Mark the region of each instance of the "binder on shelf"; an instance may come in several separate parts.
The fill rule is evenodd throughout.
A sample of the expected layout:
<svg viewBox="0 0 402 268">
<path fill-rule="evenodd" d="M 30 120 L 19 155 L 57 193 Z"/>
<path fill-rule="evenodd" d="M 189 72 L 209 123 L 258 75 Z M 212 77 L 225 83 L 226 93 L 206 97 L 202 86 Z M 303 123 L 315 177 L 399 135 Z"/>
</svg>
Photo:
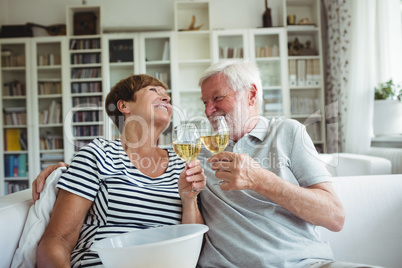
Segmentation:
<svg viewBox="0 0 402 268">
<path fill-rule="evenodd" d="M 297 86 L 297 67 L 296 60 L 289 60 L 289 86 Z"/>
<path fill-rule="evenodd" d="M 298 86 L 304 86 L 306 83 L 306 61 L 304 60 L 297 60 L 297 78 Z"/>
<path fill-rule="evenodd" d="M 309 86 L 313 86 L 314 84 L 314 79 L 313 64 L 313 60 L 311 59 L 307 60 L 306 61 L 306 85 Z"/>
<path fill-rule="evenodd" d="M 278 45 L 274 44 L 272 48 L 272 56 L 275 57 L 279 57 L 279 49 Z"/>
<path fill-rule="evenodd" d="M 313 62 L 313 84 L 317 86 L 318 86 L 322 83 L 320 83 L 321 78 L 320 69 L 320 63 L 318 59 L 314 59 Z"/>
<path fill-rule="evenodd" d="M 165 41 L 164 44 L 164 46 L 162 58 L 163 61 L 168 61 L 170 57 L 169 48 L 169 41 Z"/>
</svg>

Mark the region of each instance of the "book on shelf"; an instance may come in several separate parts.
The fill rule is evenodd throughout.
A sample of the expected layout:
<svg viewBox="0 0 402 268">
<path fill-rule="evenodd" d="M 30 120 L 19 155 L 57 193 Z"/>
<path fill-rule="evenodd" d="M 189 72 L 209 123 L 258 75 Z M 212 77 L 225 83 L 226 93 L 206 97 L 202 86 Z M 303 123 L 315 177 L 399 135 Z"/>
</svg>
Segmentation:
<svg viewBox="0 0 402 268">
<path fill-rule="evenodd" d="M 4 120 L 6 125 L 25 125 L 26 123 L 26 107 L 6 107 L 8 108 L 3 108 L 4 112 Z"/>
<path fill-rule="evenodd" d="M 170 48 L 169 41 L 165 41 L 164 43 L 164 47 L 162 56 L 162 60 L 165 61 L 169 60 L 170 58 Z"/>
<path fill-rule="evenodd" d="M 39 113 L 39 123 L 42 124 L 54 124 L 61 123 L 61 103 L 54 100 L 52 100 L 52 101 L 47 109 L 43 110 Z"/>
<path fill-rule="evenodd" d="M 27 155 L 25 154 L 20 154 L 18 158 L 18 177 L 26 177 L 27 175 Z"/>
<path fill-rule="evenodd" d="M 306 59 L 301 60 L 291 59 L 289 61 L 289 86 L 319 86 L 321 77 L 320 72 L 320 61 L 317 59 Z"/>
<path fill-rule="evenodd" d="M 224 47 L 220 47 L 219 50 L 219 58 L 224 58 L 222 59 L 231 58 L 242 58 L 243 56 L 243 48 L 234 47 L 230 47 L 226 46 Z"/>
<path fill-rule="evenodd" d="M 255 55 L 257 58 L 264 57 L 278 57 L 279 55 L 279 49 L 278 45 L 275 44 L 271 46 L 268 45 L 260 47 L 256 47 L 255 50 Z"/>
<path fill-rule="evenodd" d="M 7 181 L 6 183 L 5 181 L 4 192 L 5 195 L 21 191 L 29 188 L 28 183 L 29 182 L 11 182 Z"/>
<path fill-rule="evenodd" d="M 18 129 L 13 129 L 9 128 L 11 129 L 5 129 L 5 137 L 6 135 L 5 141 L 5 145 L 4 147 L 6 151 L 21 151 L 20 136 L 20 130 Z"/>
<path fill-rule="evenodd" d="M 38 57 L 37 62 L 38 60 L 38 66 L 47 66 L 60 65 L 61 63 L 61 58 L 60 54 L 55 54 L 51 53 L 49 54 L 40 54 L 36 57 Z"/>
<path fill-rule="evenodd" d="M 20 132 L 20 136 L 19 140 L 20 142 L 21 150 L 25 150 L 24 151 L 28 149 L 27 144 L 27 137 L 26 133 L 22 132 Z"/>
<path fill-rule="evenodd" d="M 1 57 L 1 62 L 2 67 L 21 67 L 25 66 L 25 55 L 21 54 L 17 55 L 12 54 L 10 55 L 6 55 Z"/>
<path fill-rule="evenodd" d="M 5 162 L 4 171 L 4 176 L 7 177 L 26 177 L 27 175 L 27 166 L 28 162 L 27 161 L 27 154 L 20 154 L 18 155 L 5 155 L 4 162 Z"/>
<path fill-rule="evenodd" d="M 44 136 L 40 138 L 40 149 L 43 150 L 52 150 L 63 149 L 63 137 L 60 135 L 55 135 L 48 132 Z"/>
<path fill-rule="evenodd" d="M 292 96 L 291 97 L 291 113 L 295 115 L 310 115 L 314 113 L 321 108 L 319 106 L 319 101 L 317 98 L 303 97 L 295 95 L 294 95 Z"/>
<path fill-rule="evenodd" d="M 39 82 L 38 85 L 38 94 L 41 95 L 60 94 L 62 93 L 61 84 L 61 82 L 53 82 L 47 81 L 49 82 Z"/>
<path fill-rule="evenodd" d="M 17 80 L 13 80 L 13 81 L 6 83 L 3 84 L 3 90 L 2 92 L 3 96 L 25 96 L 26 94 L 26 89 L 24 84 Z"/>
<path fill-rule="evenodd" d="M 99 38 L 95 38 L 97 39 L 72 39 L 70 43 L 70 50 L 74 50 L 91 49 L 100 49 L 101 46 L 100 45 L 101 43 Z"/>
</svg>

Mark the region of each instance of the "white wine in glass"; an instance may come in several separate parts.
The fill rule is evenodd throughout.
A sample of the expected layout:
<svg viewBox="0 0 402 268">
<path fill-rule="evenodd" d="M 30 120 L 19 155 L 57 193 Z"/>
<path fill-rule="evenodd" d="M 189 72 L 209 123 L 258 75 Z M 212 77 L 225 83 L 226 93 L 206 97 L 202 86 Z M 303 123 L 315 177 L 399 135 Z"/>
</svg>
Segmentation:
<svg viewBox="0 0 402 268">
<path fill-rule="evenodd" d="M 201 121 L 201 125 L 200 129 L 201 135 L 201 140 L 207 150 L 209 150 L 212 154 L 216 154 L 222 152 L 226 147 L 229 141 L 229 129 L 226 122 L 224 116 L 217 116 L 208 121 L 207 120 Z M 226 183 L 222 179 L 218 184 Z"/>
<path fill-rule="evenodd" d="M 201 148 L 201 143 L 200 136 L 197 129 L 195 124 L 183 124 L 177 126 L 173 128 L 172 135 L 172 145 L 175 152 L 181 159 L 187 163 L 196 159 L 200 152 Z M 192 190 L 188 192 L 183 193 L 195 192 L 200 191 L 192 186 Z"/>
</svg>

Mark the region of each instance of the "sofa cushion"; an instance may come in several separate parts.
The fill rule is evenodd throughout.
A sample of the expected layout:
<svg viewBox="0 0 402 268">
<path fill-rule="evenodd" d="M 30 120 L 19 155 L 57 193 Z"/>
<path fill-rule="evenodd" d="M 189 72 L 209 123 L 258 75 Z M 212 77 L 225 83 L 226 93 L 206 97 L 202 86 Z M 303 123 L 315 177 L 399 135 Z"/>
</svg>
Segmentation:
<svg viewBox="0 0 402 268">
<path fill-rule="evenodd" d="M 47 178 L 44 189 L 40 195 L 40 198 L 29 210 L 28 216 L 19 242 L 19 245 L 15 253 L 12 263 L 12 267 L 36 267 L 36 250 L 40 240 L 48 224 L 58 191 L 56 185 L 61 175 L 66 169 L 66 167 L 60 167 L 51 173 L 51 175 Z"/>
<path fill-rule="evenodd" d="M 402 238 L 402 174 L 397 175 L 377 175 L 363 176 L 333 177 L 333 183 L 336 191 L 345 209 L 346 217 L 344 227 L 340 232 L 332 232 L 324 228 L 320 227 L 323 240 L 329 241 L 336 260 L 359 263 L 364 263 L 386 267 L 401 267 L 402 261 L 402 255 L 400 251 Z"/>
</svg>

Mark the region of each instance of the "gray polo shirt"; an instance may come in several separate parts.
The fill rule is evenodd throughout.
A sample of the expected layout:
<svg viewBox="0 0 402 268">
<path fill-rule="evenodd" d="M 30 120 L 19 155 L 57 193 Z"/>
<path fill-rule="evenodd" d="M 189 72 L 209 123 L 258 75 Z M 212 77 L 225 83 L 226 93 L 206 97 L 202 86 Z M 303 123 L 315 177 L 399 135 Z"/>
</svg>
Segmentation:
<svg viewBox="0 0 402 268">
<path fill-rule="evenodd" d="M 203 148 L 200 157 L 207 179 L 207 188 L 200 193 L 201 209 L 205 222 L 210 228 L 206 235 L 205 243 L 197 267 L 302 267 L 310 263 L 322 260 L 333 260 L 333 254 L 328 244 L 320 241 L 317 227 L 300 219 L 285 209 L 259 194 L 251 190 L 233 191 L 222 191 L 217 184 L 219 180 L 215 176 L 207 161 L 212 154 Z M 303 125 L 294 120 L 269 120 L 261 117 L 255 128 L 236 143 L 232 142 L 227 146 L 226 151 L 248 154 L 262 166 L 295 185 L 306 187 L 322 182 L 331 181 L 331 176 L 318 158 L 312 142 Z"/>
</svg>

